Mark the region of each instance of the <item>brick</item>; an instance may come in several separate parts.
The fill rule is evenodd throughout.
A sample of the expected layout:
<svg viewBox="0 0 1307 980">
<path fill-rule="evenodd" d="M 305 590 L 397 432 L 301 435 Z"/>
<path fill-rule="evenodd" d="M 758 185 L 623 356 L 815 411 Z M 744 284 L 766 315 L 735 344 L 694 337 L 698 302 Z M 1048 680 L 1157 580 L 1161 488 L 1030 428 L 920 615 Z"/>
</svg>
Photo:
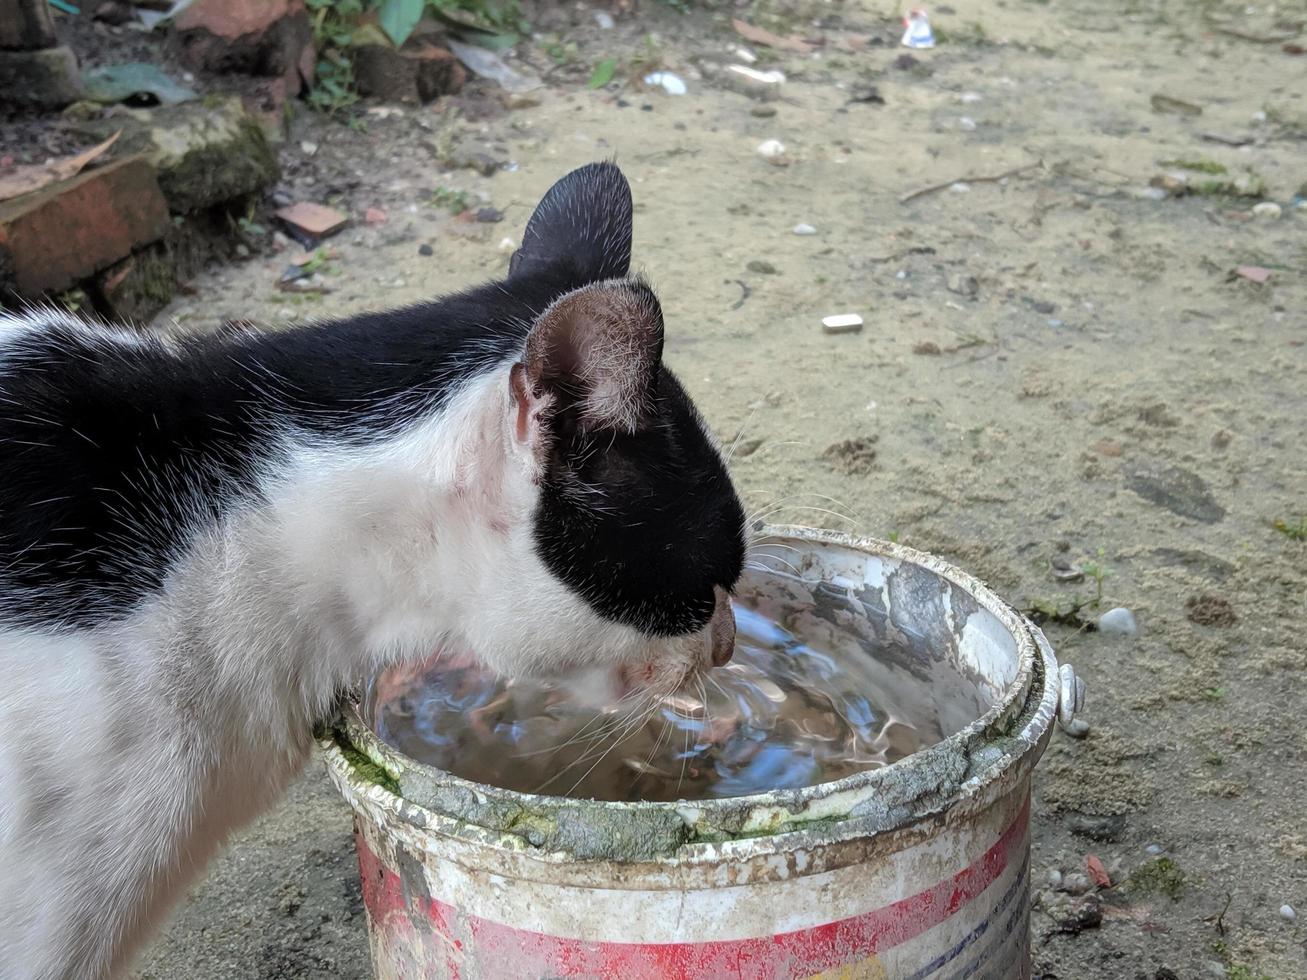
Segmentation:
<svg viewBox="0 0 1307 980">
<path fill-rule="evenodd" d="M 11 288 L 29 298 L 63 290 L 129 255 L 135 248 L 163 237 L 170 226 L 168 207 L 149 162 L 139 155 L 109 164 L 25 196 L 0 203 L 0 268 L 8 266 Z"/>
<path fill-rule="evenodd" d="M 450 51 L 428 44 L 398 50 L 382 45 L 365 45 L 354 50 L 354 63 L 357 86 L 362 95 L 395 102 L 429 102 L 443 95 L 457 94 L 466 82 L 466 71 Z"/>
<path fill-rule="evenodd" d="M 306 68 L 310 73 L 314 63 L 312 27 L 303 0 L 194 0 L 172 20 L 172 31 L 183 57 L 193 68 L 220 73 L 240 73 L 266 77 L 278 77 L 284 81 L 287 95 L 293 97 L 300 92 Z"/>
</svg>

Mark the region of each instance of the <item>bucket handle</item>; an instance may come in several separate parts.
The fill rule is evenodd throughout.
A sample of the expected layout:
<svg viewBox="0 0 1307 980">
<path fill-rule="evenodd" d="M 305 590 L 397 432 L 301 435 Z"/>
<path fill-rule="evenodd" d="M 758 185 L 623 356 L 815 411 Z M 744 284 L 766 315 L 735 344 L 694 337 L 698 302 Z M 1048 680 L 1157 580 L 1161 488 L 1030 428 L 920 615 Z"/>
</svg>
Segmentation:
<svg viewBox="0 0 1307 980">
<path fill-rule="evenodd" d="M 1059 697 L 1057 712 L 1059 724 L 1065 729 L 1070 729 L 1077 713 L 1084 708 L 1086 690 L 1084 681 L 1076 675 L 1073 666 L 1064 662 L 1059 668 Z"/>
</svg>

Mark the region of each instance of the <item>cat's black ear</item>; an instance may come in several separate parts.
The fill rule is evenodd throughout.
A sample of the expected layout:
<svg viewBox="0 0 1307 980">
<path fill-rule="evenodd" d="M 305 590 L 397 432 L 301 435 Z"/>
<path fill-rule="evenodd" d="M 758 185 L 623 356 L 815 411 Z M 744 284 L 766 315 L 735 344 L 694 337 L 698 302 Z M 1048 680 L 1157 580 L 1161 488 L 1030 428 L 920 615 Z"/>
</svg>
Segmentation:
<svg viewBox="0 0 1307 980">
<path fill-rule="evenodd" d="M 577 285 L 626 276 L 629 268 L 632 236 L 632 200 L 628 183 L 616 164 L 606 162 L 591 164 L 573 171 L 559 181 L 546 193 L 527 224 L 521 248 L 512 255 L 509 270 L 510 277 L 553 269 L 565 270 Z"/>
<path fill-rule="evenodd" d="M 663 321 L 660 307 L 652 290 L 642 283 L 627 280 L 603 282 L 577 289 L 554 302 L 536 321 L 527 340 L 524 362 L 526 386 L 518 393 L 519 410 L 530 410 L 521 400 L 549 397 L 565 405 L 577 405 L 581 424 L 590 429 L 616 429 L 634 434 L 650 419 L 663 347 Z"/>
</svg>

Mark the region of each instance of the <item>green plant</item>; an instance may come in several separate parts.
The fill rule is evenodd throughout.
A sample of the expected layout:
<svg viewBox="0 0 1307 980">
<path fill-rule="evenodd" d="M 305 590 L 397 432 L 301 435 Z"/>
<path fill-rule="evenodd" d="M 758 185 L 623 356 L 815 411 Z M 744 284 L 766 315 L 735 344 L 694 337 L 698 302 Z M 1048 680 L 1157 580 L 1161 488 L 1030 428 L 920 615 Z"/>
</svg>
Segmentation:
<svg viewBox="0 0 1307 980">
<path fill-rule="evenodd" d="M 571 64 L 577 61 L 579 57 L 579 50 L 576 42 L 566 41 L 555 33 L 541 36 L 540 41 L 541 50 L 557 65 L 561 66 Z"/>
<path fill-rule="evenodd" d="M 517 42 L 517 34 L 505 32 L 522 29 L 517 0 L 305 0 L 310 12 L 315 42 L 320 55 L 313 85 L 308 96 L 310 104 L 321 111 L 334 115 L 357 102 L 353 61 L 350 55 L 351 48 L 367 45 L 392 45 L 399 48 L 410 38 L 425 14 L 430 15 L 470 41 L 489 48 L 504 48 Z M 367 15 L 375 14 L 375 23 Z"/>
<path fill-rule="evenodd" d="M 426 202 L 427 206 L 447 209 L 453 214 L 458 214 L 468 210 L 473 202 L 473 196 L 466 191 L 441 186 L 436 188 Z"/>
<path fill-rule="evenodd" d="M 1301 541 L 1307 540 L 1307 516 L 1300 516 L 1296 523 L 1281 519 L 1274 521 L 1272 526 L 1290 540 Z"/>
<path fill-rule="evenodd" d="M 1103 581 L 1113 573 L 1100 563 L 1105 555 L 1105 549 L 1099 548 L 1097 555 L 1098 561 L 1086 562 L 1081 563 L 1081 569 L 1088 578 L 1092 579 L 1095 584 L 1095 595 L 1090 604 L 1097 609 L 1102 603 L 1103 593 Z"/>
<path fill-rule="evenodd" d="M 615 58 L 607 58 L 597 63 L 587 84 L 590 89 L 598 89 L 608 84 L 614 76 L 618 64 Z"/>
<path fill-rule="evenodd" d="M 1130 875 L 1126 884 L 1127 890 L 1140 894 L 1163 894 L 1174 901 L 1179 900 L 1187 885 L 1186 875 L 1174 861 L 1165 857 L 1158 857 L 1146 863 Z"/>
</svg>

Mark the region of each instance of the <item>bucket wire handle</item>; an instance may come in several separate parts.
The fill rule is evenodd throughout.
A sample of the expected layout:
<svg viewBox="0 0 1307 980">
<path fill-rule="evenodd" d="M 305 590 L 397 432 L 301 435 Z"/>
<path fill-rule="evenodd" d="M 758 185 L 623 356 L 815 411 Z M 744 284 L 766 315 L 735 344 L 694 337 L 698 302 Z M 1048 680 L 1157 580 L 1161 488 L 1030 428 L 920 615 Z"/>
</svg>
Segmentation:
<svg viewBox="0 0 1307 980">
<path fill-rule="evenodd" d="M 1059 724 L 1065 728 L 1071 725 L 1077 712 L 1083 709 L 1085 701 L 1085 685 L 1083 680 L 1076 675 L 1073 666 L 1064 662 L 1059 668 L 1059 698 L 1057 711 Z"/>
</svg>

